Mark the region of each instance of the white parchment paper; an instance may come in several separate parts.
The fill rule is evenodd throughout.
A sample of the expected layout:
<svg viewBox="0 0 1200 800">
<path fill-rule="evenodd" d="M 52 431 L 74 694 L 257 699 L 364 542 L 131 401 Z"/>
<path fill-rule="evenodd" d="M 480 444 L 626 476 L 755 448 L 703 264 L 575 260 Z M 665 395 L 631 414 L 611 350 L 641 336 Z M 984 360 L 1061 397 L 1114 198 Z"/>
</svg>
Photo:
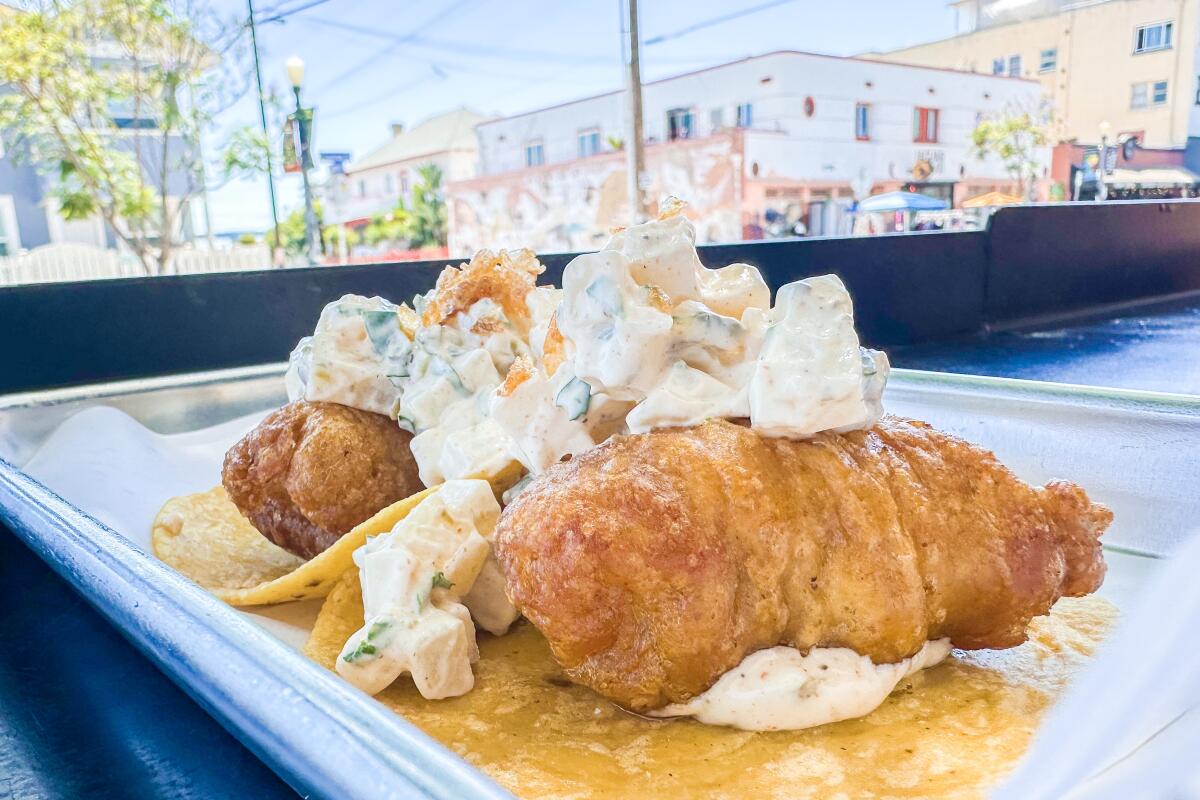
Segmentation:
<svg viewBox="0 0 1200 800">
<path fill-rule="evenodd" d="M 22 468 L 35 479 L 151 553 L 150 536 L 154 516 L 168 498 L 208 490 L 219 483 L 224 453 L 266 415 L 264 411 L 211 427 L 180 434 L 164 435 L 153 432 L 123 412 L 110 407 L 100 406 L 87 409 L 66 420 L 43 444 Z M 242 613 L 293 647 L 300 649 L 313 625 L 321 601 L 317 600 L 253 608 Z"/>
</svg>

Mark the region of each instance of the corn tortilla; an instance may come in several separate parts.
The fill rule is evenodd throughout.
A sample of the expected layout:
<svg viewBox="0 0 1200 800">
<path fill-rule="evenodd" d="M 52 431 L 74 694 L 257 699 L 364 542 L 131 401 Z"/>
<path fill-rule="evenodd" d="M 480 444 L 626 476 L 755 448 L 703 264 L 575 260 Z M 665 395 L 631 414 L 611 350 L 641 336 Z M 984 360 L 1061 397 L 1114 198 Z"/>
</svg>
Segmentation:
<svg viewBox="0 0 1200 800">
<path fill-rule="evenodd" d="M 1115 608 L 1102 598 L 1061 599 L 1050 616 L 1034 620 L 1028 643 L 1007 651 L 956 652 L 944 663 L 903 681 L 879 709 L 866 717 L 803 731 L 753 733 L 683 721 L 647 721 L 624 713 L 588 689 L 570 684 L 552 657 L 544 639 L 528 622 L 519 622 L 505 638 L 481 634 L 475 688 L 462 698 L 426 701 L 405 676 L 377 697 L 388 707 L 432 735 L 518 796 L 544 798 L 670 797 L 675 798 L 981 798 L 1011 770 L 1026 749 L 1042 715 L 1092 653 L 1115 619 Z M 326 599 L 304 652 L 326 668 L 332 668 L 347 637 L 364 623 L 358 572 L 348 571 Z"/>
<path fill-rule="evenodd" d="M 325 597 L 336 582 L 352 565 L 352 554 L 370 536 L 386 533 L 414 507 L 435 489 L 429 489 L 386 507 L 345 534 L 322 553 L 306 562 L 276 546 L 259 533 L 240 513 L 220 486 L 208 492 L 175 498 L 168 501 L 155 519 L 152 535 L 154 555 L 233 606 L 251 606 Z"/>
</svg>

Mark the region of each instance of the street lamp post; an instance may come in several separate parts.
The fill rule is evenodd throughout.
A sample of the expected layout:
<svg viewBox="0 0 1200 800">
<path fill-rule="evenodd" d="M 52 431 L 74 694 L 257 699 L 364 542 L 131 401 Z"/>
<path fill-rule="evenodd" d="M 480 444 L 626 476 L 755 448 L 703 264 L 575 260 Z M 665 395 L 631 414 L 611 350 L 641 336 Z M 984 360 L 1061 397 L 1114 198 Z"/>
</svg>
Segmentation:
<svg viewBox="0 0 1200 800">
<path fill-rule="evenodd" d="M 1111 130 L 1111 124 L 1107 121 L 1102 121 L 1099 126 L 1100 138 L 1100 161 L 1097 173 L 1097 200 L 1107 200 L 1107 186 L 1105 181 L 1108 159 L 1108 141 Z"/>
<path fill-rule="evenodd" d="M 309 140 L 311 136 L 311 127 L 306 127 L 301 100 L 301 88 L 304 76 L 305 65 L 301 58 L 294 56 L 286 60 L 286 72 L 294 91 L 296 122 L 301 132 L 298 153 L 303 184 L 305 204 L 306 253 L 309 266 L 318 264 L 317 253 L 317 223 L 308 171 L 309 155 Z"/>
</svg>

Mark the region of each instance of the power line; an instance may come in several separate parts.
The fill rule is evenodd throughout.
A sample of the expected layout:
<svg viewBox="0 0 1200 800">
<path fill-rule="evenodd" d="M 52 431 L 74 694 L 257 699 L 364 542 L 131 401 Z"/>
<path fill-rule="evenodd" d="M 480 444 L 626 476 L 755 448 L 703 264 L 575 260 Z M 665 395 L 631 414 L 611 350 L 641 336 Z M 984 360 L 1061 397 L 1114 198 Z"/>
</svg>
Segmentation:
<svg viewBox="0 0 1200 800">
<path fill-rule="evenodd" d="M 717 25 L 788 3 L 795 2 L 795 0 L 773 0 L 766 3 L 699 22 L 673 32 L 657 36 L 644 40 L 643 46 L 649 46 L 688 35 L 699 30 Z"/>
<path fill-rule="evenodd" d="M 456 0 L 445 7 L 439 12 L 411 31 L 391 38 L 385 46 L 332 79 L 318 87 L 317 92 L 338 85 L 347 78 L 367 67 L 386 55 L 397 45 L 406 43 L 417 37 L 422 32 L 430 28 L 457 11 L 472 0 Z"/>
<path fill-rule="evenodd" d="M 297 7 L 281 11 L 279 5 L 263 13 L 270 15 L 256 20 L 257 24 L 262 24 L 282 21 L 288 17 L 304 11 L 325 4 L 331 0 L 310 0 Z"/>
<path fill-rule="evenodd" d="M 330 118 L 347 114 L 384 102 L 408 92 L 426 83 L 429 79 L 424 75 L 388 89 L 378 94 L 349 106 L 324 112 L 323 116 Z M 438 80 L 445 80 L 447 76 L 443 70 L 434 63 L 430 69 L 432 76 Z"/>
</svg>

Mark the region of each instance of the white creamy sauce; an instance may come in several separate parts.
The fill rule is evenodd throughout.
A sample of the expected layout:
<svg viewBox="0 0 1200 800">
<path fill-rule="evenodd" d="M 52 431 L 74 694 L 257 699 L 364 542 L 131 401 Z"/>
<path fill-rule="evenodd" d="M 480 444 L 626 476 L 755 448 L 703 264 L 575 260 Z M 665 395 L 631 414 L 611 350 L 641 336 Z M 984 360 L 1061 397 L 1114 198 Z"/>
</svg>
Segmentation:
<svg viewBox="0 0 1200 800">
<path fill-rule="evenodd" d="M 704 723 L 754 731 L 797 730 L 867 715 L 879 706 L 902 679 L 943 661 L 951 651 L 950 639 L 927 641 L 914 656 L 892 664 L 877 664 L 848 648 L 812 648 L 807 655 L 792 647 L 780 646 L 757 651 L 745 657 L 739 665 L 723 675 L 706 691 L 686 703 L 669 705 L 649 714 L 658 717 L 690 716 Z"/>
<path fill-rule="evenodd" d="M 634 403 L 625 423 L 633 434 L 663 427 L 694 425 L 708 418 L 744 418 L 765 435 L 804 438 L 823 431 L 867 428 L 882 416 L 881 396 L 889 368 L 885 355 L 860 348 L 849 295 L 838 277 L 829 275 L 797 281 L 780 288 L 774 309 L 769 306 L 769 290 L 756 268 L 740 263 L 713 271 L 701 265 L 694 246 L 694 229 L 681 213 L 632 227 L 616 235 L 603 251 L 577 257 L 565 269 L 557 323 L 572 349 L 574 374 L 598 393 Z"/>
<path fill-rule="evenodd" d="M 397 306 L 379 297 L 368 298 L 347 294 L 324 308 L 312 336 L 303 338 L 291 354 L 285 380 L 289 401 L 303 400 L 332 402 L 390 416 L 395 416 L 400 397 L 400 380 L 406 375 L 411 357 L 411 344 L 401 329 Z"/>
<path fill-rule="evenodd" d="M 781 286 L 773 308 L 768 287 L 756 267 L 742 263 L 708 270 L 697 257 L 694 228 L 675 204 L 658 219 L 620 231 L 602 251 L 578 256 L 564 269 L 563 288 L 535 287 L 525 294 L 530 329 L 518 329 L 494 300 L 485 297 L 438 326 L 417 324 L 433 293 L 415 299 L 416 313 L 383 300 L 348 295 L 325 307 L 314 333 L 295 347 L 286 377 L 289 399 L 334 402 L 390 416 L 414 435 L 411 448 L 426 486 L 443 485 L 389 533 L 369 541 L 354 554 L 362 579 L 366 623 L 346 644 L 336 668 L 353 684 L 374 694 L 406 672 L 427 698 L 458 696 L 473 687 L 472 662 L 478 657 L 474 625 L 501 635 L 517 617 L 489 544 L 500 508 L 487 481 L 520 467 L 535 476 L 566 457 L 581 454 L 614 434 L 693 425 L 712 418 L 746 419 L 764 435 L 798 438 L 868 427 L 879 419 L 889 366 L 885 355 L 859 347 L 850 297 L 840 280 L 831 274 Z M 804 727 L 866 714 L 878 705 L 904 676 L 944 658 L 950 647 L 945 641 L 928 643 L 912 660 L 881 666 L 848 650 L 814 650 L 805 656 L 786 646 L 756 652 L 693 701 L 655 712 L 663 716 L 691 715 L 703 722 L 760 730 Z M 529 483 L 528 476 L 502 495 L 507 504 Z"/>
<path fill-rule="evenodd" d="M 345 643 L 335 667 L 340 675 L 370 695 L 383 690 L 402 674 L 409 673 L 423 697 L 437 699 L 462 695 L 474 687 L 472 665 L 478 658 L 473 620 L 497 636 L 505 632 L 518 615 L 503 593 L 503 582 L 491 551 L 491 538 L 501 510 L 488 483 L 482 480 L 449 481 L 415 507 L 389 533 L 370 539 L 353 554 L 360 573 L 366 624 Z"/>
</svg>

